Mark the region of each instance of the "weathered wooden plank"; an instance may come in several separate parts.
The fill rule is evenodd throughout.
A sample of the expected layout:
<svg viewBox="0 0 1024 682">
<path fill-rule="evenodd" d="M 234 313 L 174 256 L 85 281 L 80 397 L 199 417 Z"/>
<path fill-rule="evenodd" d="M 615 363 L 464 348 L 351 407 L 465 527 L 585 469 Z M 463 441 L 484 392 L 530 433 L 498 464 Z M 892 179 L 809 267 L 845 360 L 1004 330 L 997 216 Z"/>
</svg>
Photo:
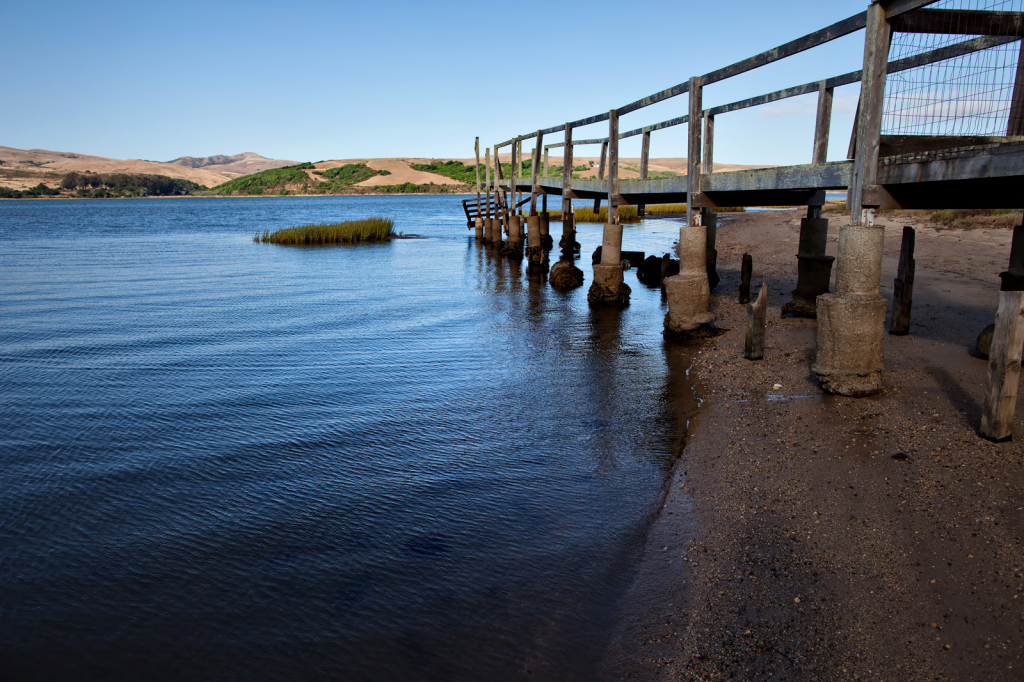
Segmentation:
<svg viewBox="0 0 1024 682">
<path fill-rule="evenodd" d="M 866 185 L 876 184 L 887 62 L 891 33 L 882 5 L 875 3 L 868 8 L 861 93 L 861 106 L 857 124 L 857 144 L 853 174 L 848 195 L 848 205 L 851 212 L 851 225 L 862 225 L 863 190 Z"/>
<path fill-rule="evenodd" d="M 885 12 L 888 17 L 895 17 L 905 13 L 910 12 L 934 3 L 938 0 L 872 0 L 873 3 L 879 3 L 885 8 Z"/>
<path fill-rule="evenodd" d="M 617 113 L 621 116 L 651 105 L 688 92 L 690 83 L 687 81 L 648 96 L 626 105 L 618 109 Z"/>
<path fill-rule="evenodd" d="M 833 102 L 833 88 L 828 87 L 825 81 L 820 81 L 819 86 L 819 92 L 812 157 L 812 164 L 821 165 L 826 164 Z"/>
<path fill-rule="evenodd" d="M 812 33 L 726 67 L 710 72 L 703 77 L 703 84 L 708 85 L 721 81 L 821 45 L 866 27 L 866 13 L 860 13 Z"/>
<path fill-rule="evenodd" d="M 913 154 L 982 145 L 1009 145 L 1024 144 L 1024 136 L 938 136 L 916 135 L 883 135 L 880 139 L 880 157 Z"/>
<path fill-rule="evenodd" d="M 702 96 L 703 80 L 699 77 L 692 77 L 690 81 L 689 96 L 688 155 L 687 192 L 687 226 L 700 225 L 700 211 L 695 209 L 700 208 L 699 197 L 701 190 L 701 134 Z"/>
<path fill-rule="evenodd" d="M 894 31 L 906 33 L 951 34 L 985 36 L 1019 36 L 1024 35 L 1024 14 L 1016 12 L 934 9 L 922 9 L 893 18 L 890 23 Z"/>
<path fill-rule="evenodd" d="M 1024 175 L 1024 145 L 1015 145 L 1008 149 L 998 149 L 991 152 L 981 149 L 973 151 L 969 149 L 959 149 L 952 153 L 946 154 L 939 152 L 934 155 L 922 154 L 922 161 L 916 162 L 911 159 L 898 158 L 889 163 L 889 159 L 878 168 L 877 184 L 889 186 L 901 184 L 937 182 L 966 179 L 984 179 L 1004 177 L 1012 177 Z M 1015 200 L 1020 202 L 1019 193 Z"/>
<path fill-rule="evenodd" d="M 605 113 L 596 115 L 573 122 L 572 125 L 574 128 L 589 125 L 607 120 L 609 114 Z"/>
<path fill-rule="evenodd" d="M 704 192 L 805 189 L 844 189 L 849 185 L 853 163 L 848 160 L 823 164 L 813 164 L 722 172 L 703 176 L 701 185 Z"/>
<path fill-rule="evenodd" d="M 622 139 L 642 134 L 645 132 L 651 132 L 671 127 L 688 123 L 689 119 L 688 115 L 675 118 L 669 120 L 635 129 L 624 133 L 620 133 L 619 139 Z"/>
<path fill-rule="evenodd" d="M 713 173 L 713 147 L 714 125 L 714 116 L 709 114 L 708 112 L 704 112 L 703 150 L 702 163 L 702 172 L 706 174 Z"/>
</svg>

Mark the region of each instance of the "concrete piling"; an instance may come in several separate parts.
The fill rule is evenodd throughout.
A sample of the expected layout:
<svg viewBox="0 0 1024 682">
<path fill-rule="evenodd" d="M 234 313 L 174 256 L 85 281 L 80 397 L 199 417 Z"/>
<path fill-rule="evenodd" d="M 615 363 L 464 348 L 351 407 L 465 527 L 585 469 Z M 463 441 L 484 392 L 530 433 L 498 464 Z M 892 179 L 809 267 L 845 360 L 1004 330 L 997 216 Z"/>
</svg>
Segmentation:
<svg viewBox="0 0 1024 682">
<path fill-rule="evenodd" d="M 882 378 L 883 364 L 882 349 L 887 303 L 879 294 L 884 236 L 884 227 L 871 225 L 849 225 L 841 228 L 840 233 L 836 293 L 820 295 L 817 299 L 817 352 L 813 369 L 825 390 L 830 393 L 859 397 L 876 393 L 883 388 Z"/>
<path fill-rule="evenodd" d="M 710 312 L 710 290 L 706 268 L 706 230 L 702 224 L 684 226 L 680 230 L 679 250 L 680 260 L 680 273 L 663 280 L 668 301 L 668 311 L 665 323 L 665 331 L 671 334 L 691 334 L 701 327 L 714 321 L 715 315 Z"/>
<path fill-rule="evenodd" d="M 717 226 L 717 213 L 710 209 L 706 208 L 701 208 L 702 221 L 705 227 L 706 237 L 706 245 L 705 249 L 706 257 L 706 270 L 710 289 L 714 290 L 720 282 L 720 278 L 717 273 L 717 252 L 716 248 Z"/>
</svg>

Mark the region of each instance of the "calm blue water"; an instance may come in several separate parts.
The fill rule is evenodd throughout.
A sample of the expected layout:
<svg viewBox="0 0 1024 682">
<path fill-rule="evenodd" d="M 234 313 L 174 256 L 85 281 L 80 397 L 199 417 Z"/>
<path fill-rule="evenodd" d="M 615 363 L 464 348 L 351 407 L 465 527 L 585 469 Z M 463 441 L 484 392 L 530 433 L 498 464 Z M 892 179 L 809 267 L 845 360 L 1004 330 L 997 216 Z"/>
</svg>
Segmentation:
<svg viewBox="0 0 1024 682">
<path fill-rule="evenodd" d="M 664 302 L 627 272 L 634 299 L 627 311 L 590 312 L 585 288 L 563 295 L 472 243 L 456 196 L 0 202 L 0 677 L 7 679 L 103 679 L 586 680 L 594 673 L 648 522 L 658 506 L 677 443 L 677 394 L 687 391 L 685 350 L 667 347 L 660 334 Z M 393 215 L 400 231 L 427 237 L 381 245 L 305 249 L 253 244 L 255 231 L 369 214 Z M 625 248 L 665 252 L 678 235 L 677 221 L 654 220 L 626 229 Z M 586 255 L 600 243 L 600 225 L 582 225 L 578 236 Z M 591 281 L 589 254 L 580 263 Z"/>
</svg>

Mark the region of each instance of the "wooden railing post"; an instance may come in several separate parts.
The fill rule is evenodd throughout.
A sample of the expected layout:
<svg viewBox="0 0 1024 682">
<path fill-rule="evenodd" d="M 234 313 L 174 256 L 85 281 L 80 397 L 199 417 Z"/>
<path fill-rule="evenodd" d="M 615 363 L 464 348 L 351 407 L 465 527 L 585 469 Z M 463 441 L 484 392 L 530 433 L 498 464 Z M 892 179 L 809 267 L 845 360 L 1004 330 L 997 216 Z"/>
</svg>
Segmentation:
<svg viewBox="0 0 1024 682">
<path fill-rule="evenodd" d="M 549 165 L 549 151 L 547 147 L 544 148 L 543 169 L 543 177 L 545 178 L 549 177 L 548 173 Z"/>
<path fill-rule="evenodd" d="M 857 135 L 854 168 L 848 199 L 848 204 L 851 214 L 851 225 L 873 224 L 874 206 L 864 205 L 866 188 L 876 184 L 888 54 L 891 34 L 890 26 L 886 20 L 884 7 L 876 0 L 868 7 L 859 114 L 857 122 Z"/>
<path fill-rule="evenodd" d="M 812 163 L 818 165 L 826 163 L 831 121 L 834 88 L 826 87 L 825 81 L 820 81 L 819 86 L 819 94 L 817 107 L 816 122 L 812 159 Z"/>
<path fill-rule="evenodd" d="M 704 125 L 703 153 L 702 172 L 706 174 L 713 174 L 713 149 L 714 127 L 714 116 L 705 112 L 703 113 Z"/>
<path fill-rule="evenodd" d="M 477 214 L 474 223 L 474 233 L 477 240 L 483 241 L 483 221 L 481 208 L 481 189 L 480 168 L 479 137 L 475 137 L 475 174 L 477 202 Z"/>
<path fill-rule="evenodd" d="M 540 156 L 543 138 L 543 133 L 538 130 L 534 150 L 531 160 L 532 167 L 531 180 L 531 192 L 530 215 L 534 216 L 538 215 L 537 208 L 537 201 L 540 189 L 538 180 L 539 176 Z"/>
<path fill-rule="evenodd" d="M 498 246 L 502 244 L 503 238 L 503 234 L 507 228 L 508 222 L 507 210 L 505 210 L 506 201 L 504 201 L 502 192 L 501 181 L 503 177 L 500 161 L 500 148 L 496 146 L 494 156 L 495 208 L 495 220 L 492 224 L 492 243 Z"/>
<path fill-rule="evenodd" d="M 485 149 L 485 159 L 484 163 L 485 173 L 485 203 L 486 217 L 484 221 L 484 243 L 490 243 L 493 238 L 493 225 L 491 189 L 491 183 L 490 146 Z"/>
<path fill-rule="evenodd" d="M 698 77 L 692 77 L 689 82 L 688 143 L 687 206 L 687 225 L 694 226 L 702 224 L 699 210 L 700 202 L 701 148 L 702 87 L 702 79 Z"/>
<path fill-rule="evenodd" d="M 1011 100 L 1011 106 L 1008 119 L 1007 136 L 1017 136 L 1024 135 L 1024 40 L 1021 40 L 1013 90 Z"/>
<path fill-rule="evenodd" d="M 606 161 L 608 149 L 608 139 L 602 142 L 599 165 L 598 178 L 599 181 L 604 179 L 605 175 Z M 600 210 L 601 198 L 595 199 L 593 211 L 595 215 L 595 219 Z"/>
<path fill-rule="evenodd" d="M 642 142 L 640 166 L 640 179 L 647 179 L 648 175 L 649 156 L 650 148 L 650 130 L 645 130 L 642 134 Z M 641 203 L 638 206 L 638 216 L 642 218 L 645 217 L 645 204 Z"/>
<path fill-rule="evenodd" d="M 608 200 L 608 224 L 619 225 L 618 209 L 619 179 L 618 167 L 619 163 L 619 144 L 618 135 L 619 127 L 617 110 L 611 109 L 609 117 L 608 158 L 608 177 L 609 181 Z"/>
</svg>

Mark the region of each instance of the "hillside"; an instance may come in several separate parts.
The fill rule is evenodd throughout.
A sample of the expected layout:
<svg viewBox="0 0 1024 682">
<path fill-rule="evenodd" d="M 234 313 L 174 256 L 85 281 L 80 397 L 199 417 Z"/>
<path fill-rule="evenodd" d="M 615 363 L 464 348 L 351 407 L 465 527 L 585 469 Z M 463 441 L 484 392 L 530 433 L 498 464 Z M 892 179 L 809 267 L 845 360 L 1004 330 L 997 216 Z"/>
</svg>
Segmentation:
<svg viewBox="0 0 1024 682">
<path fill-rule="evenodd" d="M 205 168 L 219 172 L 234 173 L 240 175 L 246 175 L 258 172 L 297 164 L 299 162 L 288 160 L 270 159 L 252 152 L 244 153 L 230 156 L 222 155 L 199 157 L 184 156 L 165 163 L 191 168 Z"/>
<path fill-rule="evenodd" d="M 17 190 L 25 190 L 42 182 L 54 187 L 59 183 L 62 176 L 69 172 L 116 173 L 158 175 L 185 180 L 208 187 L 212 187 L 237 177 L 268 168 L 294 164 L 294 162 L 268 159 L 252 153 L 243 154 L 230 163 L 194 167 L 183 165 L 134 159 L 126 160 L 67 152 L 62 152 L 38 149 L 23 150 L 0 145 L 0 185 Z"/>
</svg>

